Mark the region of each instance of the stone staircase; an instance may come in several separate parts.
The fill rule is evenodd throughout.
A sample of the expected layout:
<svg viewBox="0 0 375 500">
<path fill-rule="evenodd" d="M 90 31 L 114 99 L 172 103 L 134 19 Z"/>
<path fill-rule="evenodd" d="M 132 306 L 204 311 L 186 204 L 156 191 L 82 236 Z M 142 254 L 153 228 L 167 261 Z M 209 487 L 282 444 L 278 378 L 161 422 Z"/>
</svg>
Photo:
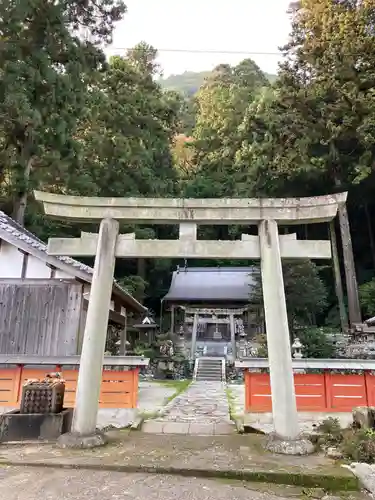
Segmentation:
<svg viewBox="0 0 375 500">
<path fill-rule="evenodd" d="M 201 381 L 205 380 L 208 381 L 218 382 L 225 381 L 225 358 L 205 357 L 200 357 L 195 360 L 194 376 L 194 380 Z"/>
</svg>

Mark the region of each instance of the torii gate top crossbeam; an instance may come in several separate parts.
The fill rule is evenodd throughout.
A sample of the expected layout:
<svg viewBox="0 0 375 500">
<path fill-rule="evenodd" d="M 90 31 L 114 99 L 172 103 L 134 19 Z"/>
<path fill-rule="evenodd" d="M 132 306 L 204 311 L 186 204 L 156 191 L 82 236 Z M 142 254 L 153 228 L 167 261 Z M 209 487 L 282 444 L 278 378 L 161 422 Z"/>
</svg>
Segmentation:
<svg viewBox="0 0 375 500">
<path fill-rule="evenodd" d="M 339 205 L 346 203 L 347 192 L 315 197 L 293 198 L 258 198 L 238 199 L 234 198 L 214 199 L 149 198 L 117 198 L 83 197 L 54 194 L 35 190 L 35 199 L 43 203 L 46 214 L 56 218 L 83 221 L 93 220 L 97 221 L 106 218 L 131 221 L 139 224 L 143 223 L 162 224 L 178 224 L 182 222 L 194 222 L 201 225 L 210 224 L 236 224 L 243 225 L 258 224 L 260 220 L 273 219 L 281 224 L 301 224 L 326 222 L 332 220 L 336 215 Z"/>
</svg>

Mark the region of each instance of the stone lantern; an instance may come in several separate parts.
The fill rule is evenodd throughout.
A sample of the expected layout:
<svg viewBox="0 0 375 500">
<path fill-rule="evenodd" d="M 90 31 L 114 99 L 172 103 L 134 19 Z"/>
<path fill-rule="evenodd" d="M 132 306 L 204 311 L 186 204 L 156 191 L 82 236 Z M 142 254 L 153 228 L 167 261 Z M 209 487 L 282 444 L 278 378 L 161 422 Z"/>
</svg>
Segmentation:
<svg viewBox="0 0 375 500">
<path fill-rule="evenodd" d="M 304 346 L 303 345 L 300 341 L 298 337 L 297 337 L 293 343 L 292 346 L 292 354 L 294 359 L 302 359 L 303 357 L 302 350 Z M 305 369 L 293 369 L 294 373 L 304 374 L 305 373 Z"/>
<path fill-rule="evenodd" d="M 237 353 L 238 351 L 240 357 L 243 358 L 247 357 L 249 354 L 248 344 L 247 340 L 247 336 L 243 328 L 241 328 L 239 334 L 239 338 L 240 338 L 237 344 Z"/>
<path fill-rule="evenodd" d="M 302 359 L 303 357 L 302 350 L 304 346 L 303 345 L 300 341 L 299 338 L 295 338 L 294 343 L 293 341 L 292 348 L 293 358 L 296 359 Z"/>
<path fill-rule="evenodd" d="M 185 337 L 185 331 L 183 326 L 181 326 L 178 333 L 178 337 L 176 341 L 176 352 L 181 354 L 184 356 L 186 355 L 187 349 Z"/>
</svg>

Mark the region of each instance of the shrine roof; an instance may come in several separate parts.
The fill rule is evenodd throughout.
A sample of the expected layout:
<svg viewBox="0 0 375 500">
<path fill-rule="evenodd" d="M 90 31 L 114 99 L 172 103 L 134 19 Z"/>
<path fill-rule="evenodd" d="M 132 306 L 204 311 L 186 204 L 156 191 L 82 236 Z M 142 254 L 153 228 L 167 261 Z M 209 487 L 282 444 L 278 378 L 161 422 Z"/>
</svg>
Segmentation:
<svg viewBox="0 0 375 500">
<path fill-rule="evenodd" d="M 168 302 L 211 301 L 249 302 L 254 294 L 257 283 L 257 277 L 259 273 L 259 268 L 255 267 L 190 267 L 186 268 L 180 268 L 173 272 L 170 288 L 163 300 Z"/>
</svg>

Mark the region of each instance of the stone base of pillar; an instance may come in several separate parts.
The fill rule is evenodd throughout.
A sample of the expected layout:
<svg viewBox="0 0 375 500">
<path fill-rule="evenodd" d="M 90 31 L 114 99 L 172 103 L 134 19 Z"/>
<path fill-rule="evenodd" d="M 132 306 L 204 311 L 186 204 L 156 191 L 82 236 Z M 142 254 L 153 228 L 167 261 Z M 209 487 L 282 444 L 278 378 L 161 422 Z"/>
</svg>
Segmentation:
<svg viewBox="0 0 375 500">
<path fill-rule="evenodd" d="M 106 445 L 108 442 L 108 438 L 104 434 L 100 432 L 96 432 L 92 434 L 87 435 L 83 435 L 78 433 L 71 432 L 63 434 L 59 437 L 57 441 L 57 445 L 61 448 L 80 449 L 89 449 Z"/>
<path fill-rule="evenodd" d="M 312 454 L 315 450 L 315 448 L 311 441 L 306 438 L 302 436 L 300 438 L 291 440 L 285 439 L 276 435 L 277 434 L 271 434 L 268 439 L 265 445 L 265 449 L 270 452 L 278 454 L 291 455 L 295 455 L 299 456 Z"/>
</svg>

